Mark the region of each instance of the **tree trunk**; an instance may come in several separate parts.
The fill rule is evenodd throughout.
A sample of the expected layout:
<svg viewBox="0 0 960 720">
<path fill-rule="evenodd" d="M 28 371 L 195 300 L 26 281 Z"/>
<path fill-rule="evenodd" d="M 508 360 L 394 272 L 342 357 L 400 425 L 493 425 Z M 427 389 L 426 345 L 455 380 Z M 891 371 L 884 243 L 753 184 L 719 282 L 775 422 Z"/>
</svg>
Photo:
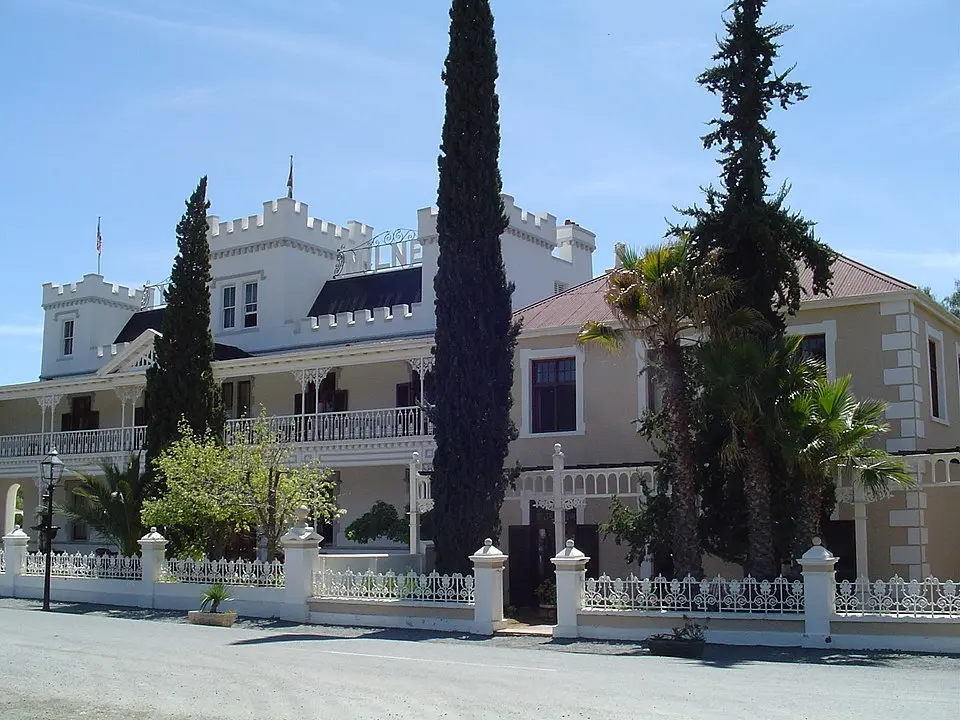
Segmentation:
<svg viewBox="0 0 960 720">
<path fill-rule="evenodd" d="M 774 553 L 773 529 L 770 490 L 771 486 L 770 468 L 767 459 L 762 435 L 759 428 L 755 427 L 748 431 L 745 440 L 744 492 L 747 506 L 748 526 L 748 558 L 746 570 L 756 579 L 773 579 L 779 574 Z"/>
<path fill-rule="evenodd" d="M 801 479 L 802 495 L 799 504 L 792 548 L 794 559 L 799 558 L 812 544 L 813 537 L 820 536 L 824 502 L 822 485 L 820 479 L 814 476 L 806 475 Z"/>
<path fill-rule="evenodd" d="M 699 578 L 703 576 L 702 559 L 698 533 L 699 513 L 697 504 L 696 485 L 697 470 L 694 445 L 690 434 L 691 422 L 691 412 L 687 395 L 681 346 L 678 342 L 666 344 L 662 347 L 665 400 L 669 430 L 668 436 L 675 458 L 675 472 L 672 478 L 671 495 L 673 563 L 676 577 L 684 577 L 689 574 Z"/>
</svg>

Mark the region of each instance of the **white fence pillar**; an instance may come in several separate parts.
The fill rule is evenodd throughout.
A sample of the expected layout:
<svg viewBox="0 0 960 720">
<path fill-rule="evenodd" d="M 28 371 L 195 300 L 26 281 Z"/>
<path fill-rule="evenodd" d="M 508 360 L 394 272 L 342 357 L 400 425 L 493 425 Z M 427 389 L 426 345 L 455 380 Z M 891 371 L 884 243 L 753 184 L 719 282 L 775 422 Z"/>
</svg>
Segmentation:
<svg viewBox="0 0 960 720">
<path fill-rule="evenodd" d="M 468 558 L 473 562 L 475 580 L 474 584 L 475 606 L 474 624 L 477 634 L 490 635 L 505 625 L 504 617 L 503 572 L 507 556 L 494 546 L 491 539 L 486 538 L 483 546 Z"/>
<path fill-rule="evenodd" d="M 553 505 L 555 532 L 555 550 L 559 555 L 565 547 L 566 535 L 565 511 L 563 505 L 563 491 L 564 457 L 561 444 L 557 442 L 554 446 L 553 463 Z"/>
<path fill-rule="evenodd" d="M 165 562 L 165 552 L 168 541 L 158 532 L 156 527 L 151 527 L 150 532 L 143 536 L 138 542 L 141 548 L 141 594 L 140 607 L 155 608 L 155 587 L 161 578 Z"/>
<path fill-rule="evenodd" d="M 573 638 L 578 637 L 578 614 L 584 605 L 585 568 L 590 558 L 574 547 L 574 540 L 567 540 L 563 550 L 551 560 L 556 569 L 556 588 L 557 622 L 552 636 Z"/>
<path fill-rule="evenodd" d="M 836 602 L 836 588 L 835 565 L 838 559 L 829 550 L 822 546 L 820 538 L 814 537 L 812 547 L 798 560 L 803 568 L 804 594 L 804 632 L 802 640 L 803 646 L 815 648 L 826 647 L 831 644 L 831 620 L 835 614 Z"/>
<path fill-rule="evenodd" d="M 4 562 L 4 573 L 0 575 L 0 594 L 16 597 L 16 587 L 18 579 L 21 574 L 28 543 L 29 543 L 29 536 L 21 530 L 19 525 L 15 525 L 13 531 L 3 536 Z"/>
<path fill-rule="evenodd" d="M 306 519 L 309 512 L 308 507 L 302 506 L 295 512 L 298 522 L 279 540 L 284 549 L 284 581 L 285 585 L 283 618 L 291 621 L 306 622 L 309 618 L 309 608 L 308 603 L 313 594 L 314 573 L 319 563 L 319 547 L 323 537 L 315 532 L 315 528 L 309 526 Z"/>
</svg>

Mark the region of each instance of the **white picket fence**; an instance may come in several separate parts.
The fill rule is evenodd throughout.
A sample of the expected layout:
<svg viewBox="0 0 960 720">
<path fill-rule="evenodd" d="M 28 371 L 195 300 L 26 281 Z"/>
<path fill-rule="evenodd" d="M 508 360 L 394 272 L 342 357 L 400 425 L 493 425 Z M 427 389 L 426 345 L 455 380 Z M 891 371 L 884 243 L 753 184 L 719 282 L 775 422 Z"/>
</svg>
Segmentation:
<svg viewBox="0 0 960 720">
<path fill-rule="evenodd" d="M 140 557 L 131 557 L 88 554 L 54 554 L 51 558 L 51 575 L 61 577 L 137 580 L 141 579 L 142 573 Z M 25 553 L 23 575 L 43 575 L 45 571 L 46 555 L 39 552 Z"/>
<path fill-rule="evenodd" d="M 804 604 L 803 581 L 789 580 L 781 576 L 772 581 L 755 579 L 749 576 L 741 580 L 720 578 L 698 580 L 691 576 L 671 580 L 661 576 L 653 578 L 642 578 L 632 575 L 625 579 L 603 576 L 598 579 L 586 579 L 584 586 L 584 609 L 729 613 L 802 613 Z"/>
<path fill-rule="evenodd" d="M 161 571 L 161 582 L 170 582 L 236 585 L 256 587 L 283 587 L 285 583 L 283 563 L 278 560 L 271 561 L 223 560 L 181 558 L 167 560 Z"/>
<path fill-rule="evenodd" d="M 941 581 L 933 576 L 921 581 L 913 580 L 909 581 L 897 576 L 887 581 L 861 578 L 853 582 L 845 580 L 837 584 L 836 610 L 839 615 L 857 616 L 872 615 L 899 617 L 925 617 L 934 616 L 960 618 L 960 583 L 953 581 Z"/>
<path fill-rule="evenodd" d="M 385 573 L 321 570 L 314 574 L 314 597 L 326 599 L 361 600 L 397 600 L 430 603 L 451 603 L 474 604 L 474 575 L 441 575 L 436 572 L 428 574 L 417 574 L 413 572 L 402 574 L 391 572 Z"/>
</svg>

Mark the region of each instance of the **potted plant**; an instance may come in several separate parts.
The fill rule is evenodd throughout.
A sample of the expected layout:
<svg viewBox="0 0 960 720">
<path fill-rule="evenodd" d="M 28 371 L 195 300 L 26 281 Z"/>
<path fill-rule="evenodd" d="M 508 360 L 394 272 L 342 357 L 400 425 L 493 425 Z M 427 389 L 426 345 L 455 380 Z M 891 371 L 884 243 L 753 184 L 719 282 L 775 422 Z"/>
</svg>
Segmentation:
<svg viewBox="0 0 960 720">
<path fill-rule="evenodd" d="M 201 597 L 201 609 L 188 612 L 188 621 L 193 624 L 223 627 L 230 627 L 234 624 L 237 615 L 235 611 L 220 612 L 220 604 L 233 600 L 223 583 L 216 583 L 204 591 Z"/>
<path fill-rule="evenodd" d="M 696 659 L 702 658 L 705 644 L 705 633 L 710 618 L 705 618 L 702 624 L 692 621 L 688 616 L 683 615 L 684 625 L 674 629 L 669 633 L 664 633 L 653 635 L 646 640 L 646 645 L 651 654 L 662 656 Z"/>
<path fill-rule="evenodd" d="M 553 616 L 556 610 L 557 595 L 556 594 L 556 584 L 552 579 L 546 579 L 535 589 L 535 594 L 541 611 L 549 617 Z"/>
</svg>

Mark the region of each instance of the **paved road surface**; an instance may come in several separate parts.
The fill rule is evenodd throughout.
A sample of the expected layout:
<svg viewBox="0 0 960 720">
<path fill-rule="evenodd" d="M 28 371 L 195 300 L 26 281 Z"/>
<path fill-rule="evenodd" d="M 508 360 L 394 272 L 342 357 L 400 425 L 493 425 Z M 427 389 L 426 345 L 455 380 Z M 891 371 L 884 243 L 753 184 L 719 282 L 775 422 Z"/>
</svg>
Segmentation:
<svg viewBox="0 0 960 720">
<path fill-rule="evenodd" d="M 478 639 L 409 631 L 377 631 L 296 626 L 265 622 L 244 623 L 231 629 L 198 627 L 179 623 L 179 615 L 65 606 L 53 614 L 40 613 L 32 602 L 0 600 L 0 717 L 4 720 L 87 718 L 96 720 L 246 718 L 339 720 L 389 718 L 682 718 L 686 720 L 732 718 L 778 719 L 829 718 L 956 720 L 960 715 L 960 658 L 804 652 L 710 647 L 704 662 L 647 657 L 635 645 L 585 642 L 559 643 L 533 638 Z"/>
</svg>

